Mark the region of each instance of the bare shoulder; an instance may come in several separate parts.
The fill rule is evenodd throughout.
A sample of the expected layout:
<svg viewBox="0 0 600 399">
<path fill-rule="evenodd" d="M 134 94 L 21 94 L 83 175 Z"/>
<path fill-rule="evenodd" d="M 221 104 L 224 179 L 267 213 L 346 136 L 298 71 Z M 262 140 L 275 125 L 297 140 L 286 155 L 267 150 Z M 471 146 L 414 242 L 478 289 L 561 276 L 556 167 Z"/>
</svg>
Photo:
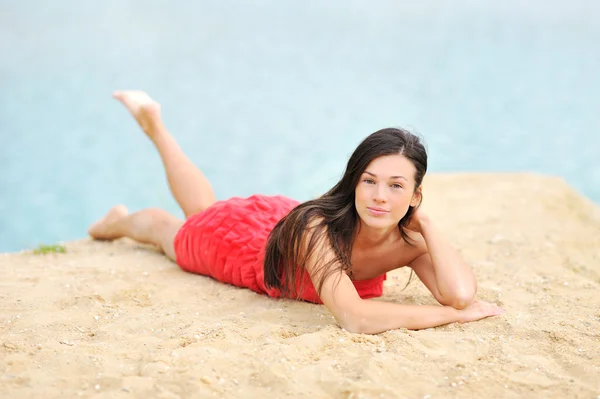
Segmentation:
<svg viewBox="0 0 600 399">
<path fill-rule="evenodd" d="M 303 250 L 307 250 L 309 245 L 317 245 L 322 246 L 323 242 L 323 238 L 327 236 L 327 226 L 322 226 L 322 224 L 324 218 L 320 216 L 315 216 L 310 219 L 306 225 L 305 231 L 302 234 L 302 246 Z M 319 228 L 321 226 L 323 227 Z"/>
<path fill-rule="evenodd" d="M 324 227 L 322 224 L 324 217 L 316 216 L 310 219 L 306 225 L 306 229 L 302 234 L 302 238 L 301 251 L 304 251 L 308 259 L 315 258 L 315 254 L 319 258 L 326 256 L 329 252 L 333 252 L 327 239 L 326 240 L 328 230 L 326 224 Z M 306 266 L 309 272 L 312 272 L 314 267 L 314 262 L 309 262 Z"/>
<path fill-rule="evenodd" d="M 323 222 L 324 218 L 321 216 L 314 216 L 308 221 L 307 226 L 307 230 L 311 230 L 318 226 Z"/>
</svg>

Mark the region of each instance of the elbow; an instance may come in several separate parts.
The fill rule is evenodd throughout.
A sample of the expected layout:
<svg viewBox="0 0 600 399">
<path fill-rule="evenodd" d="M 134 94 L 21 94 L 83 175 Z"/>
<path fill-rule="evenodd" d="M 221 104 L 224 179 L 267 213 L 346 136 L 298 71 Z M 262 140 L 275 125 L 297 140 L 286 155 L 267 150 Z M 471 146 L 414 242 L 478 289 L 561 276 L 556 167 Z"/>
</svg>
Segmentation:
<svg viewBox="0 0 600 399">
<path fill-rule="evenodd" d="M 343 328 L 345 330 L 353 334 L 374 334 L 374 331 L 370 328 L 368 322 L 367 324 L 366 320 L 362 319 L 362 320 L 354 322 L 354 323 Z"/>
<path fill-rule="evenodd" d="M 359 334 L 364 333 L 366 323 L 363 320 L 361 323 L 361 318 L 354 316 L 350 316 L 343 319 L 344 320 L 337 321 L 341 328 L 348 332 L 355 334 Z"/>
<path fill-rule="evenodd" d="M 466 297 L 459 297 L 455 298 L 451 301 L 450 306 L 458 310 L 461 310 L 467 308 L 473 301 L 473 297 L 469 297 L 471 298 L 464 296 Z"/>
<path fill-rule="evenodd" d="M 460 284 L 454 287 L 450 291 L 443 294 L 440 291 L 441 300 L 439 300 L 440 304 L 447 306 L 450 306 L 458 310 L 464 309 L 471 305 L 474 301 L 477 290 L 477 285 L 474 280 L 471 284 L 467 283 Z"/>
<path fill-rule="evenodd" d="M 447 304 L 456 309 L 461 310 L 466 308 L 472 304 L 474 300 L 475 294 L 475 290 L 471 291 L 465 291 L 455 294 Z"/>
<path fill-rule="evenodd" d="M 340 327 L 346 331 L 355 334 L 362 334 L 369 333 L 369 324 L 367 319 L 362 315 L 358 312 L 349 312 L 344 314 L 337 320 Z"/>
<path fill-rule="evenodd" d="M 361 327 L 355 324 L 344 324 L 346 325 L 341 325 L 341 328 L 346 331 L 353 334 L 361 334 L 362 332 Z"/>
</svg>

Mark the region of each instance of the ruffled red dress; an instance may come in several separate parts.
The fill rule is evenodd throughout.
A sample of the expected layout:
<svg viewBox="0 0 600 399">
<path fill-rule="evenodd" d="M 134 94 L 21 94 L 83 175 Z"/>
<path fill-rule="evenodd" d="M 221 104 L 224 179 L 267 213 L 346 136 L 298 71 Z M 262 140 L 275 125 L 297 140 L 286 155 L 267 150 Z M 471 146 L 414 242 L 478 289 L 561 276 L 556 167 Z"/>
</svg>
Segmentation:
<svg viewBox="0 0 600 399">
<path fill-rule="evenodd" d="M 279 220 L 289 213 L 299 202 L 283 196 L 254 195 L 247 198 L 234 197 L 227 200 L 217 202 L 205 210 L 188 218 L 177 233 L 174 242 L 177 263 L 183 270 L 212 277 L 221 282 L 251 289 L 256 292 L 277 298 L 281 296 L 279 290 L 266 288 L 264 281 L 264 262 L 266 245 L 269 234 Z M 364 299 L 381 296 L 383 291 L 383 283 L 386 278 L 385 274 L 373 279 L 353 282 L 359 295 Z M 301 299 L 315 303 L 322 303 L 307 273 L 305 271 L 302 279 L 296 287 L 304 286 L 301 292 Z"/>
</svg>

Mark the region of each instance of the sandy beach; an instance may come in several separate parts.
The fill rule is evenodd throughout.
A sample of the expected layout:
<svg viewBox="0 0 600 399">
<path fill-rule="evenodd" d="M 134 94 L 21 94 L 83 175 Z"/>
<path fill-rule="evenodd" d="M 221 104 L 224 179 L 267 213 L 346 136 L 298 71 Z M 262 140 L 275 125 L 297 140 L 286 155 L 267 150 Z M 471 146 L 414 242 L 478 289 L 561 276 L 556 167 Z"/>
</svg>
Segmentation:
<svg viewBox="0 0 600 399">
<path fill-rule="evenodd" d="M 531 174 L 439 174 L 426 177 L 424 208 L 472 266 L 479 282 L 478 298 L 499 303 L 507 312 L 502 316 L 466 324 L 455 324 L 419 331 L 397 330 L 375 335 L 351 334 L 339 328 L 325 307 L 288 300 L 275 300 L 246 290 L 224 285 L 206 277 L 186 273 L 153 249 L 127 240 L 100 243 L 86 238 L 65 244 L 67 253 L 40 255 L 27 251 L 0 255 L 0 398 L 8 398 L 374 398 L 597 398 L 600 394 L 600 209 L 558 178 Z M 388 275 L 382 300 L 411 304 L 435 304 L 435 300 L 417 278 L 403 291 L 409 272 L 403 268 Z"/>
</svg>

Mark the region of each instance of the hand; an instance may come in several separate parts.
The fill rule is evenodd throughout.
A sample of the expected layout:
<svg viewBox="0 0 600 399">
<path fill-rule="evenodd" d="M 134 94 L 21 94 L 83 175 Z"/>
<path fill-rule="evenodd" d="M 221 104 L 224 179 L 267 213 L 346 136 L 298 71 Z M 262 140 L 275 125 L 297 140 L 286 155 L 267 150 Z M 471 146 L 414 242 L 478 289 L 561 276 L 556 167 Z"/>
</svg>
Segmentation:
<svg viewBox="0 0 600 399">
<path fill-rule="evenodd" d="M 405 227 L 408 229 L 414 231 L 418 233 L 422 233 L 422 223 L 428 221 L 429 219 L 428 217 L 420 207 L 419 207 L 414 212 L 409 224 Z"/>
<path fill-rule="evenodd" d="M 478 320 L 489 317 L 503 314 L 504 310 L 497 306 L 496 304 L 483 301 L 475 301 L 466 308 L 458 311 L 459 313 L 459 322 L 464 323 Z"/>
</svg>

